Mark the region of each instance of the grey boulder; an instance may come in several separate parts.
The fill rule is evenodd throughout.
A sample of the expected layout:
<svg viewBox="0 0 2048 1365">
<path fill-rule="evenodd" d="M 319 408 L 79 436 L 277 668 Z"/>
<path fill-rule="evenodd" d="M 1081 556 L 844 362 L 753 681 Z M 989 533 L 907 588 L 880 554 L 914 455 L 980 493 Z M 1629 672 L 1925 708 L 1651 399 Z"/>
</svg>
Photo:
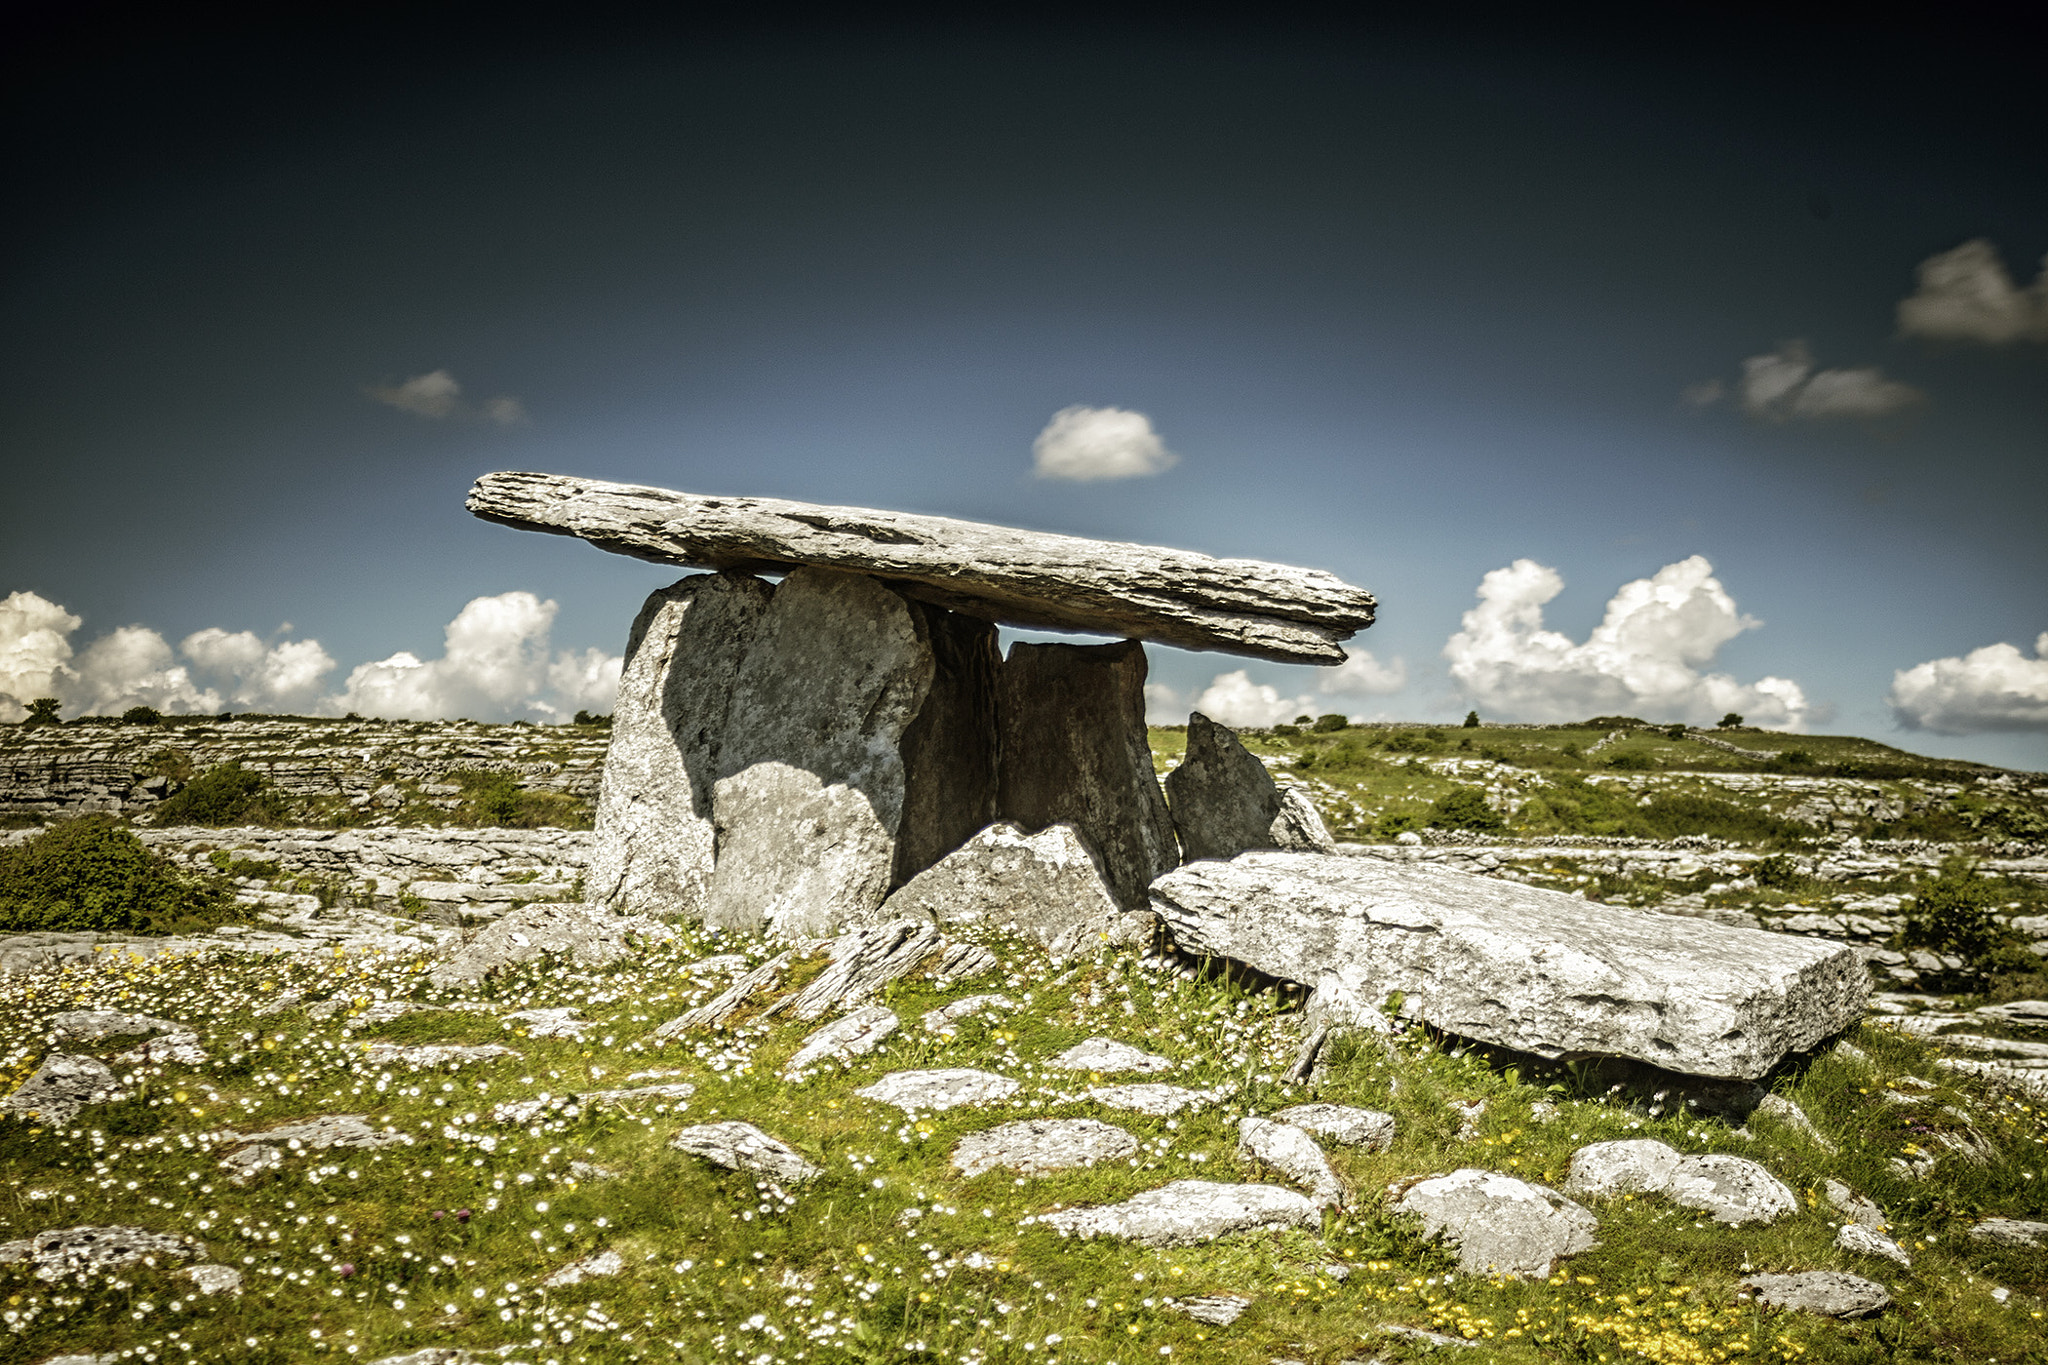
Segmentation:
<svg viewBox="0 0 2048 1365">
<path fill-rule="evenodd" d="M 1497 1173 L 1467 1167 L 1448 1175 L 1424 1180 L 1408 1188 L 1390 1205 L 1395 1212 L 1414 1214 L 1421 1218 L 1426 1234 L 1446 1240 L 1458 1249 L 1460 1267 L 1464 1272 L 1522 1279 L 1546 1277 L 1558 1261 L 1594 1247 L 1597 1220 L 1591 1212 L 1552 1188 Z"/>
<path fill-rule="evenodd" d="M 909 1114 L 938 1111 L 964 1106 L 994 1102 L 1006 1099 L 1021 1088 L 1018 1082 L 998 1074 L 969 1068 L 949 1068 L 890 1072 L 876 1082 L 854 1092 L 858 1096 L 898 1108 Z"/>
<path fill-rule="evenodd" d="M 1319 1227 L 1321 1205 L 1297 1192 L 1274 1186 L 1181 1180 L 1141 1194 L 1118 1204 L 1054 1211 L 1024 1221 L 1054 1228 L 1063 1235 L 1085 1238 L 1109 1237 L 1159 1247 L 1196 1245 L 1237 1233 Z"/>
<path fill-rule="evenodd" d="M 667 939 L 674 931 L 654 919 L 613 914 L 600 907 L 582 903 L 537 903 L 525 905 L 498 918 L 466 943 L 457 944 L 429 970 L 429 979 L 441 986 L 473 984 L 506 967 L 536 960 L 547 954 L 562 956 L 579 968 L 605 967 L 632 954 L 636 939 Z"/>
<path fill-rule="evenodd" d="M 1264 764 L 1244 747 L 1234 732 L 1197 711 L 1189 716 L 1184 758 L 1165 778 L 1164 789 L 1185 860 L 1229 858 L 1249 849 L 1274 849 L 1331 852 L 1335 845 L 1312 806 L 1298 796 L 1283 809 L 1283 796 Z"/>
<path fill-rule="evenodd" d="M 1248 1115 L 1239 1121 L 1238 1155 L 1267 1168 L 1306 1189 L 1319 1204 L 1334 1207 L 1344 1204 L 1346 1196 L 1345 1188 L 1318 1145 L 1306 1131 L 1290 1123 Z"/>
<path fill-rule="evenodd" d="M 1087 1099 L 1106 1107 L 1168 1118 L 1186 1109 L 1205 1108 L 1226 1098 L 1233 1092 L 1233 1087 L 1221 1086 L 1208 1090 L 1197 1090 L 1160 1083 L 1131 1084 L 1092 1087 L 1083 1092 Z"/>
<path fill-rule="evenodd" d="M 1968 1231 L 1968 1235 L 1973 1241 L 2008 1247 L 2031 1247 L 2048 1246 L 2048 1222 L 2001 1218 L 1989 1218 L 1974 1224 Z"/>
<path fill-rule="evenodd" d="M 106 1102 L 119 1096 L 116 1075 L 106 1064 L 91 1056 L 53 1053 L 0 1106 L 2 1112 L 55 1125 L 67 1123 L 87 1106 Z"/>
<path fill-rule="evenodd" d="M 1560 893 L 1417 863 L 1378 858 L 1252 851 L 1229 860 L 1191 863 L 1158 879 L 1151 900 L 1181 951 L 1230 958 L 1314 989 L 1317 1008 L 1331 1019 L 1366 1024 L 1398 992 L 1403 1015 L 1447 1032 L 1547 1057 L 1620 1056 L 1695 1075 L 1755 1079 L 1790 1052 L 1803 1051 L 1860 1020 L 1870 983 L 1859 957 L 1846 945 L 1592 903 Z"/>
<path fill-rule="evenodd" d="M 843 1059 L 870 1053 L 900 1028 L 900 1018 L 886 1007 L 876 1005 L 857 1009 L 807 1036 L 783 1069 L 785 1078 L 796 1078 L 826 1060 Z"/>
<path fill-rule="evenodd" d="M 1057 1068 L 1106 1074 L 1130 1072 L 1154 1073 L 1173 1069 L 1173 1062 L 1167 1058 L 1106 1037 L 1096 1036 L 1066 1050 L 1050 1059 L 1047 1064 Z"/>
<path fill-rule="evenodd" d="M 880 914 L 888 917 L 917 916 L 941 927 L 974 926 L 1018 935 L 1048 946 L 1073 937 L 1076 930 L 1108 931 L 1122 920 L 1123 910 L 1110 893 L 1097 862 L 1071 824 L 1055 823 L 1029 836 L 1013 823 L 998 822 L 978 832 L 965 844 L 913 878 L 885 901 Z"/>
<path fill-rule="evenodd" d="M 823 1174 L 823 1170 L 784 1143 L 751 1124 L 741 1121 L 725 1121 L 685 1127 L 671 1138 L 669 1145 L 727 1169 L 762 1175 L 782 1184 L 802 1183 Z"/>
<path fill-rule="evenodd" d="M 1391 1146 L 1396 1130 L 1396 1121 L 1391 1114 L 1357 1107 L 1328 1103 L 1310 1103 L 1291 1107 L 1275 1112 L 1274 1118 L 1340 1145 L 1365 1147 L 1370 1150 L 1385 1151 Z"/>
<path fill-rule="evenodd" d="M 1138 1140 L 1120 1127 L 1088 1119 L 1019 1120 L 961 1138 L 950 1158 L 963 1177 L 971 1178 L 994 1169 L 1006 1168 L 1027 1176 L 1128 1158 L 1138 1150 Z"/>
<path fill-rule="evenodd" d="M 1750 1291 L 1758 1303 L 1766 1307 L 1841 1319 L 1871 1318 L 1887 1309 L 1892 1299 L 1883 1286 L 1857 1276 L 1831 1271 L 1811 1271 L 1792 1274 L 1758 1274 L 1744 1279 L 1741 1284 Z"/>
<path fill-rule="evenodd" d="M 1574 1153 L 1565 1187 L 1567 1192 L 1580 1198 L 1606 1198 L 1625 1193 L 1661 1194 L 1681 1206 L 1698 1210 L 1725 1224 L 1768 1223 L 1798 1210 L 1798 1202 L 1792 1191 L 1756 1161 L 1725 1154 L 1682 1155 L 1666 1144 L 1648 1138 L 1591 1143 Z"/>
<path fill-rule="evenodd" d="M 1910 1256 L 1895 1240 L 1861 1224 L 1850 1222 L 1842 1225 L 1838 1230 L 1834 1245 L 1840 1249 L 1866 1255 L 1881 1256 L 1909 1268 L 1911 1264 Z"/>
</svg>

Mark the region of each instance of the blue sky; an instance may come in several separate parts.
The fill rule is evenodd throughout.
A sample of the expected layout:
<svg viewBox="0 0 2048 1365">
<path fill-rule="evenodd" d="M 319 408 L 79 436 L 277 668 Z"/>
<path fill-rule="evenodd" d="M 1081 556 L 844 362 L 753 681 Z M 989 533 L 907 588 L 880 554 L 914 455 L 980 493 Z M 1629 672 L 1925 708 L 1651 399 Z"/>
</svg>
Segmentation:
<svg viewBox="0 0 2048 1365">
<path fill-rule="evenodd" d="M 60 30 L 9 79 L 8 159 L 27 208 L 4 226 L 0 710 L 49 689 L 80 708 L 361 709 L 543 717 L 598 703 L 638 601 L 672 572 L 469 519 L 461 495 L 482 471 L 538 469 L 686 489 L 899 508 L 1323 567 L 1376 592 L 1383 611 L 1346 676 L 1154 648 L 1160 715 L 1201 701 L 1249 722 L 1292 706 L 1403 718 L 1555 719 L 1607 711 L 1711 721 L 1724 709 L 2015 766 L 2048 769 L 2048 535 L 2047 139 L 2021 58 L 1924 31 L 1655 34 L 1350 28 L 1228 32 L 1133 26 L 782 31 L 411 24 L 374 14 L 98 42 Z M 1079 481 L 1034 475 L 1033 438 L 1069 406 L 1141 412 L 1177 463 L 1143 477 Z"/>
</svg>

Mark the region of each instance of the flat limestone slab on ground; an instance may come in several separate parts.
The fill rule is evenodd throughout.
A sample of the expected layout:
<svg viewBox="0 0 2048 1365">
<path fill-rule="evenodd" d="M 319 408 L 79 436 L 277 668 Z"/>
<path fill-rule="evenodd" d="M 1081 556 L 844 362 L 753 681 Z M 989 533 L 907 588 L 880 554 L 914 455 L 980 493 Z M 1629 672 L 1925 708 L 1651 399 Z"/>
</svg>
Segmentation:
<svg viewBox="0 0 2048 1365">
<path fill-rule="evenodd" d="M 1422 864 L 1299 853 L 1251 852 L 1230 860 L 1190 863 L 1153 883 L 1152 902 L 1182 951 L 1227 957 L 1315 989 L 1318 1007 L 1335 1017 L 1365 1021 L 1399 992 L 1402 1015 L 1458 1035 L 1547 1057 L 1621 1056 L 1694 1075 L 1756 1079 L 1789 1053 L 1805 1050 L 1861 1020 L 1869 990 L 1869 976 L 1854 951 L 1845 945 L 1588 902 L 1559 893 Z"/>
<path fill-rule="evenodd" d="M 1334 664 L 1346 658 L 1339 642 L 1373 622 L 1373 596 L 1324 572 L 1244 559 L 1220 559 L 1173 549 L 1070 537 L 938 517 L 757 498 L 709 497 L 656 488 L 537 473 L 499 472 L 478 478 L 467 499 L 468 510 L 482 518 L 523 529 L 578 536 L 608 551 L 658 563 L 773 572 L 802 565 L 883 577 L 923 601 L 1003 624 L 1082 631 L 1285 661 Z"/>
</svg>

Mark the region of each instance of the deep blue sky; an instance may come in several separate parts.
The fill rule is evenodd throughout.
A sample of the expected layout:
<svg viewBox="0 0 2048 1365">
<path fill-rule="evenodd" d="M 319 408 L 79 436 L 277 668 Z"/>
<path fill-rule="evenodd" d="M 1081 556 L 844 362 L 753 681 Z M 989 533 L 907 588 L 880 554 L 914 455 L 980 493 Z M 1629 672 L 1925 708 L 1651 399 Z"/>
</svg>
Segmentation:
<svg viewBox="0 0 2048 1365">
<path fill-rule="evenodd" d="M 206 626 L 313 637 L 347 670 L 402 649 L 430 658 L 464 602 L 520 588 L 560 603 L 552 645 L 617 652 L 639 598 L 673 573 L 469 519 L 461 495 L 476 474 L 504 467 L 930 512 L 1325 567 L 1381 596 L 1382 621 L 1356 644 L 1408 668 L 1406 690 L 1330 706 L 1420 719 L 1464 714 L 1441 652 L 1485 574 L 1527 557 L 1564 576 L 1544 624 L 1582 642 L 1620 585 L 1697 554 L 1759 627 L 1730 640 L 1706 669 L 1798 681 L 1815 727 L 2028 767 L 2048 767 L 2043 728 L 1948 736 L 1894 731 L 1893 671 L 2048 632 L 2048 343 L 1951 344 L 1898 335 L 1894 311 L 1926 258 L 1987 238 L 2022 285 L 2048 251 L 2048 138 L 2032 59 L 1971 32 L 1718 26 L 1704 9 L 1678 30 L 1170 29 L 1160 24 L 725 30 L 491 22 L 486 10 L 411 22 L 398 10 L 269 26 L 52 31 L 11 71 L 1 411 L 0 595 L 30 591 L 84 619 L 72 644 L 136 623 L 175 641 Z M 1680 396 L 1798 338 L 1822 367 L 1874 367 L 1925 397 L 1885 418 L 1775 421 Z M 1082 484 L 1033 478 L 1030 442 L 1056 410 L 1076 404 L 1141 410 L 1181 462 L 1154 477 Z M 444 369 L 473 401 L 516 395 L 527 424 L 417 417 L 365 394 Z M 1155 675 L 1190 698 L 1237 660 L 1154 650 Z M 1287 695 L 1313 691 L 1311 671 L 1248 665 Z"/>
</svg>

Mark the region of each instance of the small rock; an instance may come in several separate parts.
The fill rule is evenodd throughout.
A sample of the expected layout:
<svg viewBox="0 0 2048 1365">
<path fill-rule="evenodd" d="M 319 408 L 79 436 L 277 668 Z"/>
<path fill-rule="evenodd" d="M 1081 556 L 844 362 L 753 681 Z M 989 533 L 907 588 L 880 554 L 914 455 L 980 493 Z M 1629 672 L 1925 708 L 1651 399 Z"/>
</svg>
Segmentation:
<svg viewBox="0 0 2048 1365">
<path fill-rule="evenodd" d="M 1092 1087 L 1083 1092 L 1085 1097 L 1107 1107 L 1161 1117 L 1168 1117 L 1190 1108 L 1202 1108 L 1225 1099 L 1235 1090 L 1227 1085 L 1207 1090 L 1196 1090 L 1160 1083 L 1138 1083 L 1125 1085 Z"/>
<path fill-rule="evenodd" d="M 1016 1010 L 1017 1004 L 1002 994 L 977 994 L 929 1011 L 920 1017 L 924 1030 L 950 1038 L 958 1033 L 957 1024 L 961 1021 L 994 1010 Z"/>
<path fill-rule="evenodd" d="M 1340 1206 L 1345 1202 L 1345 1189 L 1323 1153 L 1307 1132 L 1291 1123 L 1247 1116 L 1240 1120 L 1238 1154 L 1276 1171 L 1295 1184 L 1305 1187 L 1321 1205 Z"/>
<path fill-rule="evenodd" d="M 824 1173 L 821 1168 L 811 1163 L 793 1149 L 753 1125 L 737 1120 L 691 1126 L 680 1131 L 668 1143 L 672 1148 L 691 1153 L 724 1168 L 767 1176 L 782 1183 L 801 1183 Z"/>
<path fill-rule="evenodd" d="M 34 1118 L 51 1125 L 65 1124 L 87 1106 L 109 1101 L 119 1094 L 115 1074 L 106 1064 L 91 1056 L 51 1053 L 23 1084 L 0 1105 L 0 1112 Z"/>
<path fill-rule="evenodd" d="M 1117 1204 L 1057 1211 L 1025 1220 L 1080 1238 L 1111 1237 L 1157 1247 L 1197 1245 L 1234 1233 L 1318 1227 L 1321 1221 L 1320 1206 L 1301 1194 L 1277 1186 L 1180 1180 Z"/>
<path fill-rule="evenodd" d="M 1420 1215 L 1428 1235 L 1443 1237 L 1458 1248 L 1462 1271 L 1524 1279 L 1548 1276 L 1557 1261 L 1594 1247 L 1597 1220 L 1591 1212 L 1553 1189 L 1495 1172 L 1469 1168 L 1421 1182 L 1407 1189 L 1392 1206 L 1395 1211 Z"/>
<path fill-rule="evenodd" d="M 183 1273 L 201 1292 L 209 1296 L 225 1292 L 239 1292 L 243 1282 L 243 1274 L 230 1266 L 209 1263 L 189 1267 Z"/>
<path fill-rule="evenodd" d="M 220 1161 L 219 1166 L 228 1172 L 230 1181 L 237 1185 L 248 1185 L 264 1172 L 281 1167 L 284 1163 L 284 1154 L 280 1148 L 266 1144 L 257 1143 L 235 1150 Z"/>
<path fill-rule="evenodd" d="M 530 903 L 497 919 L 467 943 L 458 943 L 427 975 L 438 986 L 472 984 L 507 966 L 536 960 L 547 954 L 561 955 L 579 967 L 604 967 L 631 954 L 634 938 L 670 938 L 674 931 L 656 921 L 645 917 L 616 915 L 583 903 Z"/>
<path fill-rule="evenodd" d="M 1054 823 L 1028 836 L 1017 824 L 999 822 L 985 828 L 890 895 L 879 913 L 884 916 L 915 916 L 941 927 L 972 925 L 1023 936 L 1046 946 L 1077 938 L 1074 931 L 1085 928 L 1104 933 L 1124 912 L 1111 893 L 1100 864 L 1071 823 Z"/>
<path fill-rule="evenodd" d="M 1767 1307 L 1804 1312 L 1840 1319 L 1858 1319 L 1874 1316 L 1888 1307 L 1892 1299 L 1882 1286 L 1860 1277 L 1834 1271 L 1813 1271 L 1794 1274 L 1758 1274 L 1740 1282 L 1753 1293 L 1758 1303 Z"/>
<path fill-rule="evenodd" d="M 570 1177 L 576 1181 L 587 1182 L 605 1181 L 619 1178 L 621 1173 L 608 1167 L 581 1160 L 572 1160 L 568 1168 Z"/>
<path fill-rule="evenodd" d="M 1755 1161 L 1730 1155 L 1713 1154 L 1684 1157 L 1665 1192 L 1677 1204 L 1706 1212 L 1717 1222 L 1733 1226 L 1751 1222 L 1768 1223 L 1797 1211 L 1798 1201 L 1790 1189 Z"/>
<path fill-rule="evenodd" d="M 1050 1059 L 1048 1065 L 1066 1069 L 1108 1074 L 1133 1071 L 1155 1073 L 1172 1069 L 1174 1063 L 1169 1059 L 1099 1035 L 1087 1040 Z"/>
<path fill-rule="evenodd" d="M 1660 1192 L 1668 1186 L 1682 1156 L 1667 1144 L 1651 1139 L 1603 1141 L 1579 1149 L 1572 1157 L 1564 1190 L 1576 1198 L 1604 1199 L 1631 1192 Z"/>
<path fill-rule="evenodd" d="M 546 1277 L 542 1282 L 543 1288 L 559 1288 L 574 1285 L 588 1279 L 615 1276 L 624 1270 L 624 1260 L 617 1251 L 607 1250 L 580 1259 Z"/>
<path fill-rule="evenodd" d="M 398 1065 L 418 1069 L 454 1063 L 480 1062 L 522 1055 L 513 1049 L 494 1044 L 481 1045 L 429 1044 L 406 1045 L 389 1043 L 372 1043 L 365 1052 L 365 1060 L 374 1065 Z"/>
<path fill-rule="evenodd" d="M 1289 1107 L 1274 1113 L 1274 1118 L 1341 1145 L 1360 1146 L 1376 1151 L 1388 1151 L 1395 1135 L 1396 1121 L 1391 1114 L 1367 1109 L 1328 1103 L 1312 1103 Z"/>
<path fill-rule="evenodd" d="M 1910 1256 L 1894 1240 L 1858 1223 L 1850 1222 L 1840 1226 L 1835 1241 L 1836 1248 L 1861 1254 L 1883 1256 L 1905 1267 L 1911 1267 Z"/>
<path fill-rule="evenodd" d="M 900 1028 L 900 1021 L 897 1015 L 886 1007 L 875 1005 L 857 1009 L 808 1036 L 784 1068 L 784 1079 L 794 1079 L 811 1067 L 828 1059 L 853 1057 L 871 1052 Z"/>
<path fill-rule="evenodd" d="M 1806 1136 L 1824 1151 L 1832 1154 L 1838 1150 L 1836 1145 L 1819 1130 L 1796 1102 L 1776 1094 L 1768 1094 L 1760 1100 L 1754 1112 L 1776 1119 Z"/>
<path fill-rule="evenodd" d="M 581 1041 L 586 1033 L 596 1026 L 595 1022 L 578 1018 L 581 1011 L 574 1007 L 525 1009 L 505 1015 L 503 1019 L 525 1025 L 527 1035 L 536 1038 L 564 1038 L 574 1041 Z"/>
<path fill-rule="evenodd" d="M 1990 1218 L 1978 1222 L 1969 1229 L 1968 1236 L 1974 1241 L 2009 1247 L 2029 1247 L 2048 1246 L 2048 1222 L 1999 1218 Z"/>
<path fill-rule="evenodd" d="M 966 1068 L 890 1072 L 873 1084 L 855 1091 L 858 1096 L 897 1107 L 907 1113 L 930 1112 L 1006 1099 L 1020 1088 L 1018 1082 L 994 1073 Z"/>
<path fill-rule="evenodd" d="M 1091 1166 L 1101 1161 L 1126 1159 L 1138 1151 L 1138 1140 L 1121 1128 L 1090 1119 L 1022 1120 L 963 1137 L 952 1152 L 952 1164 L 968 1179 L 1000 1167 L 1035 1176 L 1062 1169 Z"/>
<path fill-rule="evenodd" d="M 1396 1324 L 1381 1324 L 1378 1329 L 1381 1334 L 1417 1343 L 1427 1348 L 1451 1347 L 1468 1348 L 1475 1346 L 1475 1342 L 1425 1329 Z"/>
<path fill-rule="evenodd" d="M 1826 1179 L 1823 1184 L 1823 1191 L 1830 1206 L 1854 1223 L 1876 1231 L 1883 1231 L 1890 1226 L 1888 1216 L 1879 1205 L 1836 1180 Z"/>
<path fill-rule="evenodd" d="M 156 1257 L 187 1261 L 207 1254 L 204 1245 L 192 1240 L 127 1226 L 80 1226 L 41 1232 L 22 1239 L 0 1243 L 0 1264 L 30 1263 L 40 1280 L 53 1281 L 69 1276 L 82 1278 L 141 1262 L 153 1264 Z"/>
<path fill-rule="evenodd" d="M 1452 1101 L 1449 1106 L 1459 1117 L 1460 1125 L 1455 1138 L 1459 1141 L 1474 1141 L 1479 1135 L 1479 1123 L 1486 1111 L 1487 1104 L 1483 1099 L 1464 1102 Z"/>
<path fill-rule="evenodd" d="M 1164 1301 L 1166 1307 L 1205 1324 L 1222 1327 L 1233 1323 L 1253 1304 L 1250 1299 L 1234 1295 L 1207 1295 L 1179 1299 L 1169 1298 Z"/>
</svg>

